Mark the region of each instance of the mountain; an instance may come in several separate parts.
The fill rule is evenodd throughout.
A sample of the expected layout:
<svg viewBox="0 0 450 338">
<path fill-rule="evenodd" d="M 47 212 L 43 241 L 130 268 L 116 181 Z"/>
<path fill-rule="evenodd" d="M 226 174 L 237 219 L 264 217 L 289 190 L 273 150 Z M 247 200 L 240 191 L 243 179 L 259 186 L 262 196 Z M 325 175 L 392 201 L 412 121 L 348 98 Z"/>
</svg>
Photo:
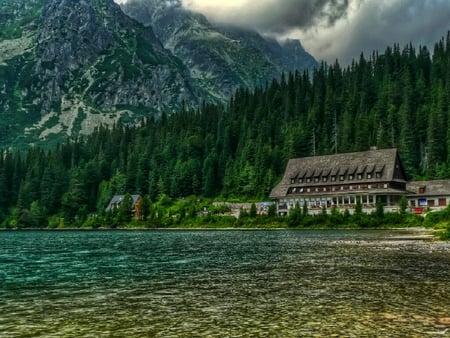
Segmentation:
<svg viewBox="0 0 450 338">
<path fill-rule="evenodd" d="M 198 107 L 204 102 L 225 102 L 238 87 L 252 87 L 265 84 L 287 70 L 308 68 L 316 64 L 314 59 L 306 54 L 298 42 L 291 42 L 283 46 L 274 40 L 268 40 L 253 32 L 227 27 L 212 26 L 203 15 L 186 11 L 176 2 L 149 2 L 144 6 L 135 1 L 121 7 L 110 0 L 66 0 L 56 1 L 18 0 L 0 0 L 0 142 L 0 147 L 22 147 L 35 143 L 48 146 L 67 137 L 76 137 L 89 134 L 99 125 L 111 126 L 118 123 L 136 124 L 144 117 L 174 112 L 185 106 Z M 298 64 L 291 60 L 307 60 Z M 290 57 L 297 53 L 301 58 Z"/>
<path fill-rule="evenodd" d="M 76 136 L 80 134 L 89 134 L 99 124 L 112 125 L 121 120 L 135 123 L 138 117 L 151 113 L 156 114 L 164 110 L 178 110 L 184 101 L 197 104 L 202 91 L 191 88 L 188 71 L 181 62 L 162 46 L 150 27 L 145 27 L 123 14 L 119 6 L 109 0 L 78 1 L 64 0 L 56 2 L 28 1 L 2 2 L 6 11 L 2 18 L 2 28 L 10 34 L 3 33 L 0 43 L 0 85 L 1 143 L 6 144 L 58 139 L 62 135 Z"/>
<path fill-rule="evenodd" d="M 157 36 L 165 47 L 184 62 L 196 84 L 202 88 L 206 88 L 212 96 L 221 99 L 228 99 L 238 87 L 247 87 L 264 86 L 274 78 L 279 78 L 282 73 L 296 70 L 301 71 L 317 66 L 316 60 L 306 52 L 298 40 L 289 40 L 282 44 L 271 38 L 265 38 L 255 31 L 227 25 L 216 25 L 209 22 L 205 16 L 184 9 L 178 0 L 167 1 L 151 0 L 129 0 L 121 6 L 124 12 L 146 26 L 152 26 Z"/>
</svg>

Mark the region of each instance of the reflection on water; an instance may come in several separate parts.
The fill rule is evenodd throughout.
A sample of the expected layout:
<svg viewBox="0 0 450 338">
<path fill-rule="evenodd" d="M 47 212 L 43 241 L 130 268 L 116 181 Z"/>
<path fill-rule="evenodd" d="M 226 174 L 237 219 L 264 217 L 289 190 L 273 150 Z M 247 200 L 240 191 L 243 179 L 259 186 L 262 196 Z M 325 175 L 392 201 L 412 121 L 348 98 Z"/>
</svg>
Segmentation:
<svg viewBox="0 0 450 338">
<path fill-rule="evenodd" d="M 331 337 L 433 337 L 450 326 L 450 244 L 397 239 L 393 240 L 393 233 L 382 231 L 102 231 L 92 232 L 0 232 L 0 337 L 7 337 L 121 337 L 125 336 L 142 337 Z"/>
</svg>

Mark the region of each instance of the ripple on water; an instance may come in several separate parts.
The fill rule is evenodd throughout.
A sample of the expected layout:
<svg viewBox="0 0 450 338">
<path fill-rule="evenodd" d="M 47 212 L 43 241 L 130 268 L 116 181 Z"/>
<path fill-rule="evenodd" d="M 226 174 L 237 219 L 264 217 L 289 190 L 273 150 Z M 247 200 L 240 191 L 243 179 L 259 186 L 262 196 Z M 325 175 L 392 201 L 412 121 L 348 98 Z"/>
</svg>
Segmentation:
<svg viewBox="0 0 450 338">
<path fill-rule="evenodd" d="M 0 233 L 0 314 L 0 336 L 91 337 L 178 337 L 182 336 L 219 337 L 277 336 L 282 337 L 341 336 L 350 337 L 423 337 L 425 333 L 450 327 L 450 296 L 448 292 L 450 247 L 447 243 L 428 243 L 416 240 L 392 240 L 388 232 L 308 231 L 153 231 L 149 232 L 54 232 Z"/>
</svg>

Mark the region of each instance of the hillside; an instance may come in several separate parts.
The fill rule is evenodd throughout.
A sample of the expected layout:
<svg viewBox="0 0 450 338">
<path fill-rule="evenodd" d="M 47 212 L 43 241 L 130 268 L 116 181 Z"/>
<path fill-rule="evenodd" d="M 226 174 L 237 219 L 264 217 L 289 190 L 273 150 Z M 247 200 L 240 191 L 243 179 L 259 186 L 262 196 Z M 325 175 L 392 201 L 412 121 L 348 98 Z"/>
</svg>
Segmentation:
<svg viewBox="0 0 450 338">
<path fill-rule="evenodd" d="M 113 194 L 139 193 L 153 202 L 159 201 L 164 204 L 167 198 L 182 199 L 192 195 L 215 198 L 265 198 L 281 177 L 288 159 L 296 157 L 366 150 L 373 146 L 380 148 L 398 148 L 407 173 L 416 179 L 450 178 L 450 34 L 435 44 L 432 58 L 427 48 L 408 45 L 402 49 L 398 46 L 389 47 L 383 54 L 375 53 L 368 59 L 362 57 L 343 70 L 338 63 L 329 66 L 323 65 L 311 74 L 292 73 L 264 89 L 240 89 L 230 100 L 226 109 L 221 105 L 206 104 L 199 110 L 182 110 L 169 116 L 164 114 L 158 119 L 150 118 L 141 127 L 100 128 L 83 141 L 68 142 L 48 152 L 32 147 L 26 155 L 6 150 L 0 160 L 0 206 L 5 222 L 29 222 L 28 216 L 33 213 L 45 220 L 49 217 L 62 218 L 69 224 L 83 222 L 89 214 L 102 213 Z"/>
</svg>

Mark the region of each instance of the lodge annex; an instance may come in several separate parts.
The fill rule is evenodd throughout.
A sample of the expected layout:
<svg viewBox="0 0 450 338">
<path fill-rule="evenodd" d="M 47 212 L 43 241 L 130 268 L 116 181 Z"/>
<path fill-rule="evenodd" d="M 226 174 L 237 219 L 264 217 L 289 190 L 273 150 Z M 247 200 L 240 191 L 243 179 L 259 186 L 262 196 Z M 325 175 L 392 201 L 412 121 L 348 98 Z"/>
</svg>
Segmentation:
<svg viewBox="0 0 450 338">
<path fill-rule="evenodd" d="M 398 210 L 401 198 L 406 196 L 411 212 L 422 213 L 427 209 L 442 209 L 450 203 L 450 180 L 446 181 L 409 182 L 397 149 L 372 149 L 367 151 L 291 159 L 288 163 L 282 181 L 272 190 L 270 197 L 276 202 L 278 214 L 285 215 L 297 205 L 301 206 L 306 205 L 311 214 L 318 213 L 336 207 L 341 210 L 347 209 L 352 213 L 358 201 L 360 202 L 364 212 L 370 213 L 375 209 L 375 205 L 378 200 L 382 202 L 387 212 Z"/>
</svg>

